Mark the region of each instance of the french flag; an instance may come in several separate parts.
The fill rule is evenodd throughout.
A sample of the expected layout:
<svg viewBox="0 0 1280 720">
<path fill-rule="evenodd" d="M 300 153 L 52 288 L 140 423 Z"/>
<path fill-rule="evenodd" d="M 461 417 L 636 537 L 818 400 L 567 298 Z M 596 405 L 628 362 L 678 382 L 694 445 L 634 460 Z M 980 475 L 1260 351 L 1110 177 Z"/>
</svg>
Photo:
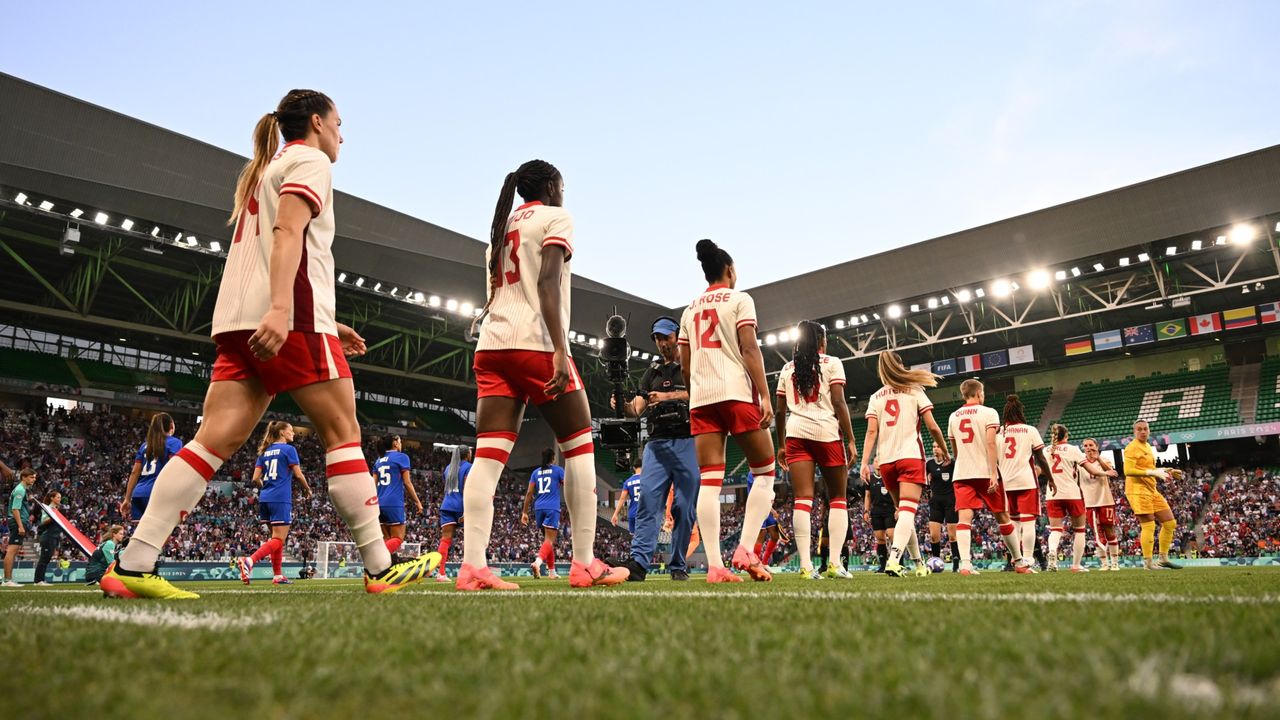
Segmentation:
<svg viewBox="0 0 1280 720">
<path fill-rule="evenodd" d="M 958 368 L 958 373 L 974 373 L 979 372 L 982 368 L 981 354 L 973 354 L 975 355 L 964 356 L 957 358 Z"/>
</svg>

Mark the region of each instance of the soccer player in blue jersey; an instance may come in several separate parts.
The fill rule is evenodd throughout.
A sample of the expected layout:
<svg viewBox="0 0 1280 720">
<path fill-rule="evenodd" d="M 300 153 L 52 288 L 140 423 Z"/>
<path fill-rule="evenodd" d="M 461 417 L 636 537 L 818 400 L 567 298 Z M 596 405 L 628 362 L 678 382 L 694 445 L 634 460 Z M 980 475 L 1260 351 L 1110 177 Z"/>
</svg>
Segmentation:
<svg viewBox="0 0 1280 720">
<path fill-rule="evenodd" d="M 463 524 L 463 493 L 466 481 L 472 467 L 473 452 L 471 448 L 457 445 L 454 449 L 453 457 L 445 473 L 444 495 L 440 508 L 440 517 L 441 539 L 437 550 L 441 557 L 436 577 L 436 582 L 450 582 L 445 569 L 457 525 Z"/>
<path fill-rule="evenodd" d="M 545 564 L 548 570 L 548 577 L 554 579 L 558 578 L 555 568 L 554 546 L 559 532 L 561 503 L 561 489 L 565 481 L 565 473 L 563 468 L 552 463 L 555 452 L 552 448 L 545 448 L 542 454 L 542 463 L 531 475 L 524 501 L 521 519 L 522 525 L 528 525 L 530 505 L 533 505 L 535 523 L 542 528 L 544 539 L 537 556 L 531 567 L 535 577 L 541 577 L 541 566 Z"/>
<path fill-rule="evenodd" d="M 419 516 L 423 511 L 423 505 L 418 497 L 410 476 L 411 463 L 408 456 L 402 452 L 402 439 L 397 435 L 388 435 L 380 440 L 379 447 L 382 456 L 375 462 L 373 472 L 377 489 L 381 526 L 388 551 L 395 555 L 403 543 L 406 532 L 406 494 L 413 503 Z"/>
<path fill-rule="evenodd" d="M 271 535 L 252 555 L 237 559 L 242 583 L 249 584 L 251 571 L 254 564 L 269 556 L 273 566 L 273 584 L 292 584 L 282 573 L 283 547 L 292 523 L 292 482 L 296 479 L 302 487 L 306 499 L 311 500 L 312 492 L 301 470 L 297 450 L 290 444 L 294 438 L 294 427 L 286 421 L 270 421 L 259 447 L 259 455 L 252 478 L 253 485 L 260 488 L 258 502 L 260 520 L 269 523 Z"/>
<path fill-rule="evenodd" d="M 136 522 L 141 519 L 150 499 L 155 480 L 170 458 L 182 450 L 183 442 L 174 436 L 175 424 L 171 416 L 166 413 L 158 413 L 151 418 L 147 434 L 146 441 L 141 444 L 135 456 L 131 472 L 128 478 L 124 497 L 119 507 L 121 516 Z"/>
<path fill-rule="evenodd" d="M 634 534 L 636 530 L 636 519 L 641 497 L 642 460 L 637 459 L 634 464 L 634 474 L 622 483 L 617 503 L 610 522 L 616 526 L 624 503 L 627 507 L 628 523 L 628 531 Z"/>
</svg>

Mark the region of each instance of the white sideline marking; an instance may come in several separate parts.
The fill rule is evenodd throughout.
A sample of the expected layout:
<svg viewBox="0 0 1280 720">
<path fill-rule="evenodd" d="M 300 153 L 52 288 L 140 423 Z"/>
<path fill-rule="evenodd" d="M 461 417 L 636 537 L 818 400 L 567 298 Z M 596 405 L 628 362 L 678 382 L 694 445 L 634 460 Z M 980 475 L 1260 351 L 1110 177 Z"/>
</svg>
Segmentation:
<svg viewBox="0 0 1280 720">
<path fill-rule="evenodd" d="M 1155 658 L 1148 658 L 1140 663 L 1126 681 L 1129 689 L 1137 695 L 1146 699 L 1155 699 L 1169 696 L 1194 710 L 1209 712 L 1219 711 L 1225 703 L 1241 707 L 1271 705 L 1280 697 L 1280 678 L 1273 679 L 1269 687 L 1263 684 L 1255 685 L 1243 682 L 1236 683 L 1228 696 L 1216 681 L 1207 676 L 1183 672 L 1175 672 L 1166 677 L 1162 669 L 1168 663 Z"/>
<path fill-rule="evenodd" d="M 165 608 L 139 608 L 135 610 L 97 606 L 50 606 L 40 607 L 27 605 L 12 608 L 11 611 L 31 615 L 63 617 L 103 622 L 116 622 L 151 627 L 222 630 L 239 629 L 273 622 L 275 618 L 271 614 L 231 617 L 208 612 L 194 613 L 184 613 Z"/>
</svg>

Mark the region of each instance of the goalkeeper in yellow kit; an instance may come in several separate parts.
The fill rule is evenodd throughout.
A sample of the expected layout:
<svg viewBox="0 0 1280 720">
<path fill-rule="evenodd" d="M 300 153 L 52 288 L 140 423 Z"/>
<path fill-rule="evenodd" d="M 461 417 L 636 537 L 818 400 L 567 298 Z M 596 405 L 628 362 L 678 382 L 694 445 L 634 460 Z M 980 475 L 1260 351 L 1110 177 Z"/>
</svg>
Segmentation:
<svg viewBox="0 0 1280 720">
<path fill-rule="evenodd" d="M 1146 570 L 1182 569 L 1170 560 L 1168 555 L 1177 524 L 1168 502 L 1157 489 L 1156 481 L 1181 480 L 1182 474 L 1180 470 L 1157 468 L 1154 453 L 1149 443 L 1150 428 L 1146 421 L 1138 421 L 1133 425 L 1134 438 L 1124 450 L 1125 495 L 1132 510 L 1140 525 L 1140 540 Z M 1160 521 L 1159 546 L 1159 560 L 1153 563 L 1153 550 L 1156 521 Z"/>
</svg>

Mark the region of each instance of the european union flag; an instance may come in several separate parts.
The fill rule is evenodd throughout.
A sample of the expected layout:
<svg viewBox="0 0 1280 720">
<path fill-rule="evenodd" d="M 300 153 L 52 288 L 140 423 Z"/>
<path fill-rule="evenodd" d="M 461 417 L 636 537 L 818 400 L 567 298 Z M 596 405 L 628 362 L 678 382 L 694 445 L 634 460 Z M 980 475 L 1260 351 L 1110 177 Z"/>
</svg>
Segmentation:
<svg viewBox="0 0 1280 720">
<path fill-rule="evenodd" d="M 1007 350 L 1003 349 L 1001 350 L 987 352 L 982 354 L 982 367 L 987 370 L 1005 367 L 1009 366 L 1009 358 Z"/>
</svg>

